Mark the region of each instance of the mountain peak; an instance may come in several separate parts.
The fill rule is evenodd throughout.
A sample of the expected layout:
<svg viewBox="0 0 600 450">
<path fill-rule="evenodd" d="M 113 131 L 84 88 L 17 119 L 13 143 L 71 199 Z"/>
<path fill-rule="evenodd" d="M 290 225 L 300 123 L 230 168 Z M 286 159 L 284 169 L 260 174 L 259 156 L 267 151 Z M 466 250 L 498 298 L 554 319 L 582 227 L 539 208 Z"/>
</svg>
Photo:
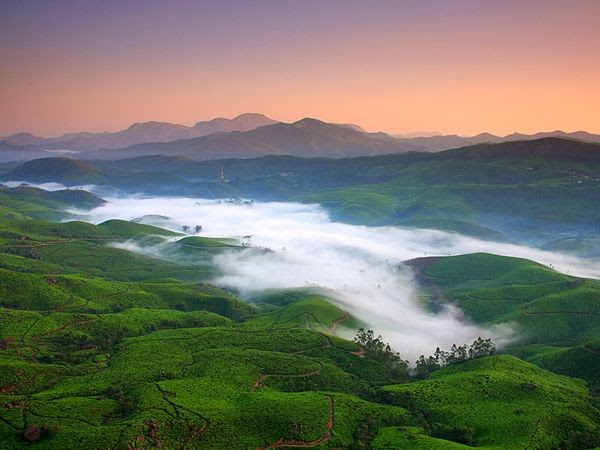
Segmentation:
<svg viewBox="0 0 600 450">
<path fill-rule="evenodd" d="M 134 123 L 127 128 L 127 130 L 143 130 L 147 129 L 168 128 L 188 128 L 183 125 L 175 124 L 167 122 L 155 121 L 148 121 L 146 122 L 138 122 Z"/>
<path fill-rule="evenodd" d="M 8 142 L 13 144 L 22 145 L 35 145 L 40 143 L 44 139 L 40 137 L 33 134 L 29 132 L 18 132 L 4 138 L 3 139 Z"/>
<path fill-rule="evenodd" d="M 264 126 L 276 123 L 276 121 L 260 113 L 245 113 L 232 118 L 234 119 L 222 118 L 217 118 L 207 121 L 199 121 L 192 127 L 198 134 L 200 136 L 221 132 L 242 131 L 249 131 Z"/>
<path fill-rule="evenodd" d="M 258 120 L 264 119 L 262 120 L 272 121 L 272 119 L 271 119 L 265 115 L 260 113 L 254 113 L 250 112 L 248 113 L 244 113 L 237 116 L 232 119 L 230 119 L 234 121 L 239 120 L 255 119 Z"/>
<path fill-rule="evenodd" d="M 304 118 L 292 123 L 292 125 L 299 127 L 303 127 L 317 125 L 327 125 L 326 123 L 320 120 L 314 118 L 308 117 Z"/>
</svg>

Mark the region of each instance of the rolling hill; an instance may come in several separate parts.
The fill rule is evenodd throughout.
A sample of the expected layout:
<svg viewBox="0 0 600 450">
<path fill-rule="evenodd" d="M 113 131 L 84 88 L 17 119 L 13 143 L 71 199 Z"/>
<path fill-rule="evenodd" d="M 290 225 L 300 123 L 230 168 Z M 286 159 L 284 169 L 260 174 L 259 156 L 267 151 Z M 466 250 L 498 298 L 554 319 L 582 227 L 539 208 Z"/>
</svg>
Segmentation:
<svg viewBox="0 0 600 450">
<path fill-rule="evenodd" d="M 292 123 L 279 123 L 262 114 L 246 113 L 230 119 L 222 117 L 198 122 L 192 126 L 154 121 L 133 124 L 126 129 L 115 132 L 81 132 L 69 133 L 53 138 L 45 138 L 22 131 L 0 139 L 0 162 L 37 158 L 47 156 L 44 152 L 71 152 L 85 158 L 112 159 L 158 154 L 186 156 L 199 160 L 231 158 L 247 158 L 268 155 L 279 155 L 339 157 L 365 156 L 412 151 L 437 152 L 472 145 L 536 140 L 553 137 L 591 142 L 600 142 L 600 136 L 583 131 L 571 132 L 556 131 L 531 134 L 513 133 L 503 137 L 487 133 L 471 136 L 443 135 L 436 133 L 397 135 L 392 136 L 382 132 L 366 132 L 360 125 L 328 123 L 308 118 Z M 250 132 L 266 126 L 271 127 L 256 133 Z"/>
<path fill-rule="evenodd" d="M 600 338 L 600 282 L 561 274 L 545 266 L 523 259 L 480 253 L 448 257 L 419 258 L 408 262 L 409 266 L 413 267 L 422 286 L 430 296 L 430 306 L 434 309 L 445 303 L 454 303 L 474 322 L 487 325 L 506 323 L 512 324 L 517 337 L 511 346 L 504 350 L 558 373 L 585 378 L 595 390 L 600 389 L 600 367 L 597 349 Z"/>
<path fill-rule="evenodd" d="M 395 225 L 452 231 L 488 239 L 523 243 L 544 248 L 554 248 L 588 257 L 600 256 L 597 243 L 600 236 L 598 198 L 600 187 L 600 144 L 560 138 L 543 138 L 538 140 L 476 145 L 437 153 L 415 152 L 355 158 L 302 158 L 284 155 L 245 159 L 197 161 L 184 156 L 148 155 L 113 161 L 108 160 L 84 162 L 58 158 L 52 162 L 54 169 L 51 174 L 43 163 L 24 164 L 15 168 L 9 165 L 1 179 L 35 182 L 51 180 L 70 185 L 98 182 L 130 192 L 144 192 L 148 194 L 209 197 L 247 197 L 262 200 L 316 202 L 324 206 L 336 220 L 369 225 Z M 318 134 L 318 142 L 334 145 L 342 141 L 364 149 L 366 145 L 386 146 L 387 142 L 344 127 L 334 127 L 314 120 L 305 120 L 295 125 L 277 124 L 238 134 L 273 138 L 279 130 L 287 138 L 291 126 L 300 143 Z M 230 139 L 235 132 L 203 137 L 205 144 L 213 139 Z M 189 140 L 174 143 L 153 145 L 188 145 Z M 239 152 L 245 152 L 247 147 L 237 142 Z M 220 178 L 222 168 L 225 180 Z"/>
<path fill-rule="evenodd" d="M 0 163 L 15 161 L 24 161 L 33 159 L 42 158 L 49 156 L 49 153 L 44 151 L 36 145 L 30 144 L 19 144 L 4 140 L 0 140 Z"/>
<path fill-rule="evenodd" d="M 499 136 L 488 133 L 482 133 L 472 136 L 445 135 L 437 134 L 430 136 L 407 137 L 403 135 L 395 135 L 395 137 L 403 142 L 409 142 L 428 150 L 434 152 L 478 144 L 492 144 L 506 142 L 536 140 L 549 137 L 569 139 L 600 143 L 600 135 L 589 133 L 584 131 L 570 132 L 565 132 L 558 130 L 549 132 L 541 132 L 532 134 L 514 133 L 504 136 Z"/>
<path fill-rule="evenodd" d="M 15 168 L 2 176 L 2 180 L 7 181 L 27 181 L 37 183 L 56 182 L 68 185 L 95 184 L 105 182 L 106 178 L 102 171 L 89 163 L 79 160 L 61 157 L 54 158 L 43 158 L 29 161 Z"/>
</svg>

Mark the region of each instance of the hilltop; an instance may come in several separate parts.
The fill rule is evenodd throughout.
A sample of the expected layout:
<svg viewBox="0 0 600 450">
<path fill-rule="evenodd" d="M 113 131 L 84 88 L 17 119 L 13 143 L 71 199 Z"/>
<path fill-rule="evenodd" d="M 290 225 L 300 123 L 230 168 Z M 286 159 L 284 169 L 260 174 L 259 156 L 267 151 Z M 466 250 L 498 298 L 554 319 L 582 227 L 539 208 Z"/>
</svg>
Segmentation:
<svg viewBox="0 0 600 450">
<path fill-rule="evenodd" d="M 62 157 L 54 158 L 43 158 L 30 161 L 20 165 L 2 176 L 2 180 L 7 181 L 26 181 L 38 183 L 57 182 L 67 185 L 96 184 L 105 181 L 106 179 L 101 170 L 86 162 L 74 159 Z"/>
<path fill-rule="evenodd" d="M 252 130 L 260 127 L 276 123 L 278 122 L 262 114 L 254 113 L 247 113 L 236 116 L 232 119 L 222 118 L 217 118 L 207 121 L 198 121 L 192 128 L 197 132 L 197 136 L 202 136 L 222 132 L 227 132 L 238 131 L 243 132 Z"/>
</svg>

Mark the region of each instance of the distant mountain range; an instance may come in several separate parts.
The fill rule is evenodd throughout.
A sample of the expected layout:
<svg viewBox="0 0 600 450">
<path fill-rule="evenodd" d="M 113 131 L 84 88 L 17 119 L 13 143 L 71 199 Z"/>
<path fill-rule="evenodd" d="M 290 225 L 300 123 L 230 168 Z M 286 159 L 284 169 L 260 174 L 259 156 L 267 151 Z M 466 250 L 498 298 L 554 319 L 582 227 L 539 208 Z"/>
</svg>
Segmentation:
<svg viewBox="0 0 600 450">
<path fill-rule="evenodd" d="M 487 143 L 496 143 L 527 140 L 532 140 L 549 137 L 556 137 L 581 140 L 591 142 L 600 142 L 600 135 L 588 133 L 587 131 L 567 132 L 557 130 L 550 132 L 542 132 L 531 134 L 512 133 L 503 137 L 487 133 L 483 133 L 469 137 L 454 135 L 440 135 L 422 136 L 410 138 L 394 136 L 399 140 L 407 140 L 430 151 L 439 151 L 476 144 Z"/>
<path fill-rule="evenodd" d="M 277 123 L 242 132 L 216 133 L 193 139 L 184 139 L 173 142 L 140 144 L 115 150 L 107 150 L 103 149 L 90 153 L 85 157 L 93 159 L 113 159 L 155 154 L 186 156 L 198 160 L 204 160 L 228 158 L 250 158 L 269 155 L 288 155 L 310 157 L 320 156 L 339 157 L 396 153 L 421 150 L 421 148 L 411 144 L 399 141 L 385 134 L 371 134 L 360 131 L 346 125 L 329 124 L 315 119 L 306 118 L 293 123 Z"/>
<path fill-rule="evenodd" d="M 529 140 L 551 137 L 559 137 L 600 143 L 600 136 L 583 131 L 569 133 L 561 131 L 543 132 L 530 135 L 515 133 L 503 137 L 485 133 L 469 137 L 431 133 L 418 133 L 393 136 L 382 132 L 368 133 L 357 124 L 336 124 L 308 118 L 292 123 L 278 122 L 262 114 L 246 113 L 232 119 L 220 118 L 199 122 L 190 127 L 184 125 L 161 122 L 136 123 L 124 130 L 112 133 L 71 133 L 53 138 L 46 138 L 27 133 L 17 133 L 0 139 L 0 161 L 30 160 L 56 154 L 69 154 L 86 159 L 119 159 L 156 154 L 184 156 L 197 160 L 232 158 L 250 158 L 268 155 L 287 155 L 309 157 L 348 157 L 410 152 L 434 152 L 477 144 Z"/>
<path fill-rule="evenodd" d="M 61 149 L 84 151 L 103 149 L 113 149 L 125 147 L 147 142 L 166 142 L 194 138 L 220 132 L 247 131 L 277 122 L 261 114 L 253 113 L 246 113 L 232 119 L 222 118 L 216 118 L 209 121 L 201 121 L 190 127 L 184 125 L 154 121 L 142 123 L 136 123 L 124 130 L 112 133 L 107 132 L 95 133 L 86 132 L 72 133 L 53 138 L 47 138 L 36 136 L 30 133 L 17 133 L 0 139 L 10 144 L 23 145 L 32 145 L 56 150 Z"/>
</svg>

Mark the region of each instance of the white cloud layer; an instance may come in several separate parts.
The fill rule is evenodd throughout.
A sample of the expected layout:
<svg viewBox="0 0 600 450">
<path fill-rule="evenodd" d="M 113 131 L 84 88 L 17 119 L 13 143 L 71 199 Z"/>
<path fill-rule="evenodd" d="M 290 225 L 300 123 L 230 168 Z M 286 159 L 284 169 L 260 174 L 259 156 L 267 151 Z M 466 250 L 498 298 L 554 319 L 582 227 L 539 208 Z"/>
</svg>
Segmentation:
<svg viewBox="0 0 600 450">
<path fill-rule="evenodd" d="M 171 218 L 167 222 L 158 217 L 156 225 L 180 231 L 184 225 L 201 225 L 204 236 L 249 238 L 254 247 L 267 247 L 274 252 L 246 251 L 219 255 L 213 260 L 224 274 L 215 281 L 219 285 L 238 289 L 245 296 L 270 288 L 291 288 L 316 285 L 329 289 L 331 293 L 348 311 L 364 321 L 393 345 L 404 357 L 413 360 L 421 353 L 431 353 L 437 346 L 448 348 L 452 343 L 460 344 L 470 342 L 478 336 L 489 337 L 501 345 L 514 338 L 514 333 L 509 325 L 485 329 L 467 322 L 458 311 L 450 308 L 436 314 L 427 311 L 418 304 L 418 294 L 411 272 L 400 263 L 414 257 L 482 252 L 522 257 L 552 265 L 558 270 L 582 276 L 599 277 L 600 269 L 598 263 L 527 247 L 486 241 L 440 231 L 391 227 L 365 227 L 333 222 L 320 206 L 294 203 L 264 202 L 247 203 L 181 198 L 118 198 L 87 213 L 87 220 L 98 223 L 111 218 L 132 219 L 147 215 L 162 215 Z M 145 223 L 153 223 L 151 217 Z"/>
<path fill-rule="evenodd" d="M 99 195 L 103 192 L 111 192 L 107 190 L 102 191 L 100 188 L 95 185 L 86 185 L 68 186 L 55 182 L 40 183 L 36 183 L 24 181 L 19 181 L 11 180 L 9 181 L 3 181 L 1 184 L 11 188 L 18 187 L 24 185 L 48 191 L 55 191 L 69 189 L 82 189 L 93 193 Z"/>
</svg>

